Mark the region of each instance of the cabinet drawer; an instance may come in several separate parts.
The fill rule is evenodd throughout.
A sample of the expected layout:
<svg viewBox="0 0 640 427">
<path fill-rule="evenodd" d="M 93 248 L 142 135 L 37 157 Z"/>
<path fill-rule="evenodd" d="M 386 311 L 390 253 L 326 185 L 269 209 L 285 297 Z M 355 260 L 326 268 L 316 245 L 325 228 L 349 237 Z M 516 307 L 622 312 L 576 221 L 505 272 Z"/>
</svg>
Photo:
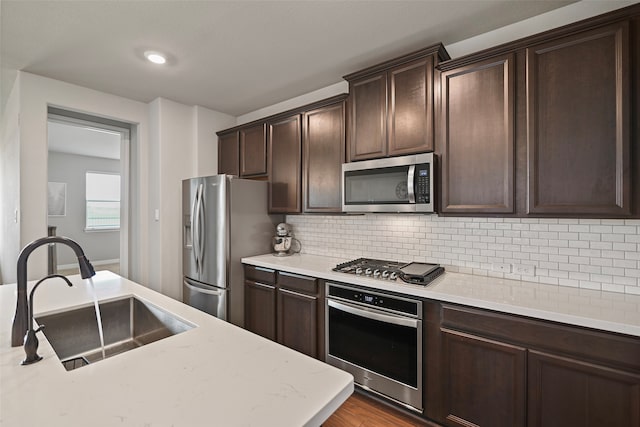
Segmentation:
<svg viewBox="0 0 640 427">
<path fill-rule="evenodd" d="M 276 273 L 275 270 L 270 269 L 262 267 L 258 267 L 249 265 L 245 265 L 244 269 L 245 273 L 245 279 L 263 283 L 271 284 L 275 284 L 275 277 Z"/>
<path fill-rule="evenodd" d="M 278 277 L 277 282 L 279 286 L 291 290 L 293 290 L 308 294 L 315 295 L 318 293 L 317 279 L 311 277 L 285 272 L 278 272 Z"/>
<path fill-rule="evenodd" d="M 531 319 L 518 316 L 491 312 L 460 306 L 442 305 L 442 327 L 469 332 L 479 335 L 522 345 L 534 349 L 542 349 L 573 356 L 636 372 L 640 372 L 640 339 L 624 335 L 557 323 L 549 321 Z"/>
</svg>

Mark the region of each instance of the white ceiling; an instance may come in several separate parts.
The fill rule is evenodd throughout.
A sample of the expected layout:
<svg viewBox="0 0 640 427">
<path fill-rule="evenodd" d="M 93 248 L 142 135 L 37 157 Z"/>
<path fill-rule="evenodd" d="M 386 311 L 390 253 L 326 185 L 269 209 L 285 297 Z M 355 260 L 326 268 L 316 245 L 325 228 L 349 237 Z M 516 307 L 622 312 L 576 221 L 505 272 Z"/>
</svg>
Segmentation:
<svg viewBox="0 0 640 427">
<path fill-rule="evenodd" d="M 574 2 L 553 0 L 339 1 L 302 0 L 294 1 L 55 1 L 1 0 L 0 54 L 4 71 L 2 84 L 6 86 L 10 80 L 10 70 L 22 70 L 148 103 L 159 96 L 189 105 L 199 105 L 235 116 L 241 115 L 341 81 L 342 76 L 382 61 L 441 41 L 447 45 Z M 144 61 L 143 52 L 150 49 L 166 52 L 170 56 L 168 65 L 160 67 Z"/>
<path fill-rule="evenodd" d="M 112 159 L 120 159 L 120 155 L 121 133 L 79 125 L 63 123 L 49 120 L 48 123 L 48 151 Z"/>
</svg>

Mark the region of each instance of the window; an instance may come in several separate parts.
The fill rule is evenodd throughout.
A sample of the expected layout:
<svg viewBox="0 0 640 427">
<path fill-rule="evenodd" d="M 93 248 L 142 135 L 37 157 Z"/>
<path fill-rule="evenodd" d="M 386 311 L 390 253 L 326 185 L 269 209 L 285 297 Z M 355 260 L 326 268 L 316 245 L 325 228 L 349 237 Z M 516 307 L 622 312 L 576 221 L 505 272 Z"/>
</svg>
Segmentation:
<svg viewBox="0 0 640 427">
<path fill-rule="evenodd" d="M 86 230 L 111 230 L 120 228 L 120 174 L 92 172 L 86 172 Z"/>
</svg>

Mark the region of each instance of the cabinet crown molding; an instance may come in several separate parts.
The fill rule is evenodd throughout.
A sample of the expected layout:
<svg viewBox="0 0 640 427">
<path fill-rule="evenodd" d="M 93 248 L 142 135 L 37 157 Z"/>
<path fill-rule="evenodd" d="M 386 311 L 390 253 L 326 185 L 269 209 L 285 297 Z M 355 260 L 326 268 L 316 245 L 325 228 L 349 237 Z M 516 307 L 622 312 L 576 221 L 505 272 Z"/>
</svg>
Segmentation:
<svg viewBox="0 0 640 427">
<path fill-rule="evenodd" d="M 540 43 L 582 32 L 611 24 L 617 21 L 632 19 L 640 16 L 640 3 L 616 10 L 579 21 L 539 33 L 475 52 L 454 59 L 444 60 L 435 67 L 440 71 L 447 71 L 486 59 L 512 52 Z"/>
<path fill-rule="evenodd" d="M 216 135 L 221 136 L 249 127 L 263 123 L 276 121 L 283 118 L 296 114 L 301 114 L 307 111 L 309 111 L 335 103 L 337 103 L 346 99 L 348 95 L 347 92 L 324 99 L 292 109 L 259 119 L 216 132 Z"/>
<path fill-rule="evenodd" d="M 441 61 L 445 61 L 451 59 L 442 42 L 433 45 L 392 59 L 353 73 L 343 76 L 344 79 L 348 81 L 361 78 L 370 74 L 374 74 L 387 69 L 425 57 L 436 54 L 437 58 L 436 64 Z"/>
</svg>

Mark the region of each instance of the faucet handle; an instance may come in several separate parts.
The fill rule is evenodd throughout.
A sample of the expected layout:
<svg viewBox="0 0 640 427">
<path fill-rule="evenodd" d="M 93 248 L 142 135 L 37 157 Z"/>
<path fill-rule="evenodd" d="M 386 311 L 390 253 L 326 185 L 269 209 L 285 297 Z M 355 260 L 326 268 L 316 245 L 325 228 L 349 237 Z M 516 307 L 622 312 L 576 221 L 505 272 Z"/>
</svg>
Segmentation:
<svg viewBox="0 0 640 427">
<path fill-rule="evenodd" d="M 42 360 L 42 357 L 37 354 L 37 351 L 39 342 L 36 336 L 36 333 L 41 331 L 44 327 L 42 324 L 38 329 L 34 330 L 33 329 L 29 329 L 26 334 L 24 340 L 24 348 L 26 356 L 24 360 L 21 363 L 21 365 L 26 365 L 34 363 Z"/>
</svg>

